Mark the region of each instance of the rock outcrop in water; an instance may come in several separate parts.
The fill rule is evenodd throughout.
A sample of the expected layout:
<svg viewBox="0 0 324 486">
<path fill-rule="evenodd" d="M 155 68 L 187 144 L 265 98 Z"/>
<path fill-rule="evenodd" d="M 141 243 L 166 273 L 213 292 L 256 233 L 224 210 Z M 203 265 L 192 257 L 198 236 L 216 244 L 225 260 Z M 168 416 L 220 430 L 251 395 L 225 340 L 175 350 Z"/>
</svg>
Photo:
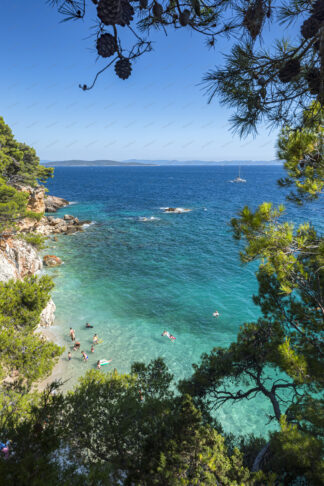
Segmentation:
<svg viewBox="0 0 324 486">
<path fill-rule="evenodd" d="M 43 258 L 43 262 L 45 266 L 54 267 L 62 264 L 63 263 L 61 259 L 55 255 L 45 255 Z"/>
<path fill-rule="evenodd" d="M 61 218 L 56 218 L 52 216 L 44 216 L 40 221 L 35 224 L 34 231 L 36 233 L 44 236 L 48 236 L 54 234 L 72 234 L 79 231 L 83 231 L 83 225 L 91 223 L 88 220 L 84 221 L 80 221 L 78 218 L 71 216 L 69 220 Z"/>
<path fill-rule="evenodd" d="M 179 208 L 167 207 L 169 208 L 165 208 L 164 211 L 166 213 L 181 213 L 193 211 L 191 209 L 187 208 Z"/>
<path fill-rule="evenodd" d="M 69 205 L 68 201 L 62 198 L 55 196 L 51 196 L 49 195 L 45 197 L 45 211 L 48 212 L 55 212 L 59 209 L 65 207 Z"/>
</svg>

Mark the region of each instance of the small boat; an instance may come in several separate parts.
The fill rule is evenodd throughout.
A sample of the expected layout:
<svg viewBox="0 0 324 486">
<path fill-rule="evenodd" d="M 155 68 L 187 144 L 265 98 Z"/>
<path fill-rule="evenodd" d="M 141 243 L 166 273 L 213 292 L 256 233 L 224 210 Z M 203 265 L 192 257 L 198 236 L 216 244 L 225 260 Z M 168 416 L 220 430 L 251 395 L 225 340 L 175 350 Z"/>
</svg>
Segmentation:
<svg viewBox="0 0 324 486">
<path fill-rule="evenodd" d="M 246 180 L 240 177 L 240 165 L 239 168 L 239 172 L 238 177 L 237 177 L 233 180 L 229 181 L 232 183 L 246 183 Z"/>
</svg>

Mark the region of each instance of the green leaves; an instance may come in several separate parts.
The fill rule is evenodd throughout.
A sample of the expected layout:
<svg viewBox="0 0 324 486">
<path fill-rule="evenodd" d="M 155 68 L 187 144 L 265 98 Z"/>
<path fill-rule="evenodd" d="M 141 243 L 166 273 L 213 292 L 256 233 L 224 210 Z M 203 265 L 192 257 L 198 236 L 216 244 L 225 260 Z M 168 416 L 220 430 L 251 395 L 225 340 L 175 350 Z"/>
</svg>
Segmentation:
<svg viewBox="0 0 324 486">
<path fill-rule="evenodd" d="M 284 166 L 289 176 L 279 180 L 279 185 L 284 186 L 295 186 L 296 192 L 292 191 L 287 198 L 299 204 L 317 199 L 323 191 L 324 187 L 324 132 L 323 123 L 324 115 L 323 110 L 318 103 L 313 103 L 308 110 L 304 111 L 304 125 L 296 131 L 287 126 L 282 129 L 278 141 L 278 158 L 284 160 Z"/>
<path fill-rule="evenodd" d="M 5 123 L 2 117 L 0 117 L 0 175 L 9 185 L 13 184 L 30 185 L 35 188 L 38 184 L 38 181 L 44 183 L 47 179 L 53 175 L 53 169 L 42 167 L 34 149 L 25 144 L 16 141 L 9 127 Z"/>
<path fill-rule="evenodd" d="M 50 372 L 54 365 L 57 358 L 63 351 L 60 347 L 34 333 L 39 323 L 41 313 L 50 298 L 50 292 L 53 287 L 53 282 L 47 275 L 41 278 L 32 277 L 23 281 L 0 283 L 0 363 L 6 375 L 18 372 L 18 377 L 26 379 L 28 383 L 32 383 Z"/>
</svg>

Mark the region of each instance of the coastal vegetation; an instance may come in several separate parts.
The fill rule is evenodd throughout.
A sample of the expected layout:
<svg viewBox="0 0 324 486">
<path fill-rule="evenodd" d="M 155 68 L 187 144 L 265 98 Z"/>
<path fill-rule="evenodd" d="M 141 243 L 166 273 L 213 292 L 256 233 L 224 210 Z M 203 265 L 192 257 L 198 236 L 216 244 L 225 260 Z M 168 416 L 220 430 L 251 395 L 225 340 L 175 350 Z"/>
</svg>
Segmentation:
<svg viewBox="0 0 324 486">
<path fill-rule="evenodd" d="M 62 394 L 60 382 L 54 382 L 43 392 L 37 392 L 33 384 L 50 373 L 62 350 L 36 333 L 41 313 L 49 300 L 53 282 L 47 276 L 0 284 L 1 331 L 0 335 L 1 385 L 1 439 L 11 440 L 9 460 L 0 456 L 0 474 L 9 484 L 73 484 L 114 485 L 118 483 L 144 485 L 157 484 L 170 485 L 185 484 L 260 485 L 299 484 L 317 485 L 323 483 L 323 441 L 324 431 L 323 408 L 323 238 L 309 222 L 297 226 L 282 219 L 285 207 L 276 208 L 270 203 L 264 203 L 253 212 L 246 206 L 232 222 L 234 238 L 246 241 L 241 253 L 241 262 L 261 261 L 256 275 L 259 290 L 253 301 L 260 307 L 262 315 L 257 321 L 243 324 L 235 342 L 226 348 L 216 348 L 202 356 L 200 363 L 194 364 L 192 376 L 174 386 L 174 379 L 162 358 L 147 364 L 134 363 L 128 375 L 120 375 L 117 370 L 104 374 L 99 370 L 88 371 L 73 391 Z M 287 178 L 279 182 L 292 188 L 289 198 L 301 205 L 322 196 L 323 136 L 321 124 L 306 126 L 299 133 L 284 126 L 278 142 L 280 153 L 285 155 Z M 217 419 L 217 410 L 225 403 L 252 400 L 259 394 L 271 402 L 273 413 L 266 419 L 278 424 L 268 437 L 237 437 L 225 433 Z M 26 235 L 32 243 L 36 235 Z"/>
<path fill-rule="evenodd" d="M 32 386 L 50 372 L 62 349 L 35 334 L 42 310 L 48 301 L 53 284 L 47 276 L 0 284 L 0 341 L 1 381 L 0 441 L 11 440 L 9 457 L 0 456 L 0 476 L 5 484 L 16 485 L 161 485 L 311 485 L 324 484 L 323 326 L 324 322 L 324 238 L 310 221 L 296 225 L 286 220 L 283 206 L 276 207 L 270 202 L 265 202 L 255 210 L 245 206 L 232 221 L 233 237 L 245 243 L 240 255 L 242 263 L 258 262 L 257 276 L 258 291 L 253 300 L 262 313 L 256 321 L 243 323 L 235 341 L 225 348 L 215 347 L 193 366 L 193 375 L 175 384 L 164 360 L 158 359 L 150 363 L 134 363 L 128 375 L 93 370 L 84 375 L 75 389 L 63 395 L 59 382 L 53 382 L 41 393 Z M 248 4 L 223 1 L 206 4 L 196 2 L 172 3 L 168 6 L 142 1 L 134 10 L 145 10 L 139 24 L 142 30 L 172 25 L 202 30 L 212 46 L 218 33 L 243 33 L 243 41 L 233 47 L 226 66 L 207 75 L 211 97 L 219 90 L 224 102 L 238 109 L 232 120 L 241 135 L 255 130 L 258 122 L 265 119 L 282 127 L 278 143 L 278 156 L 283 159 L 287 177 L 279 181 L 280 185 L 292 188 L 288 198 L 300 206 L 322 197 L 324 182 L 323 124 L 324 76 L 324 3 L 320 0 L 314 2 L 292 1 L 273 11 L 271 2 L 256 0 Z M 2 238 L 16 229 L 17 222 L 32 214 L 28 209 L 28 197 L 20 185 L 37 186 L 53 174 L 50 169 L 41 167 L 34 150 L 15 141 L 10 130 L 1 118 L 0 123 L 0 219 Z M 137 48 L 127 55 L 121 47 L 116 27 L 133 21 L 132 5 L 125 0 L 114 10 L 106 0 L 94 1 L 101 22 L 97 39 L 98 54 L 112 53 L 116 74 L 124 80 L 131 74 L 131 60 L 150 49 L 150 44 L 138 38 Z M 270 420 L 276 425 L 268 437 L 234 436 L 225 433 L 217 419 L 217 410 L 225 404 L 253 400 L 260 395 L 272 405 L 272 415 L 264 418 L 265 426 Z M 275 22 L 303 19 L 298 44 L 277 43 L 273 51 L 255 50 L 257 40 L 266 22 Z M 54 2 L 69 18 L 84 18 L 86 2 Z M 113 36 L 102 39 L 107 25 L 115 27 Z"/>
</svg>

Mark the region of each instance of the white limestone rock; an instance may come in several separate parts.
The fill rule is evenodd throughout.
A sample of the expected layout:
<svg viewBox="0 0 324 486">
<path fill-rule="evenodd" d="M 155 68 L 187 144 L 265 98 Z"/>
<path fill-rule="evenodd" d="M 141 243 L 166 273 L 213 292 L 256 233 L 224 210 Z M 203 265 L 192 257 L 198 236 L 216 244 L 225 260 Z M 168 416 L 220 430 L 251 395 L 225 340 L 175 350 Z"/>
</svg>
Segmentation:
<svg viewBox="0 0 324 486">
<path fill-rule="evenodd" d="M 56 308 L 55 304 L 51 298 L 48 303 L 44 309 L 43 310 L 40 316 L 40 321 L 39 326 L 44 327 L 48 327 L 53 325 L 55 318 L 55 312 Z"/>
</svg>

